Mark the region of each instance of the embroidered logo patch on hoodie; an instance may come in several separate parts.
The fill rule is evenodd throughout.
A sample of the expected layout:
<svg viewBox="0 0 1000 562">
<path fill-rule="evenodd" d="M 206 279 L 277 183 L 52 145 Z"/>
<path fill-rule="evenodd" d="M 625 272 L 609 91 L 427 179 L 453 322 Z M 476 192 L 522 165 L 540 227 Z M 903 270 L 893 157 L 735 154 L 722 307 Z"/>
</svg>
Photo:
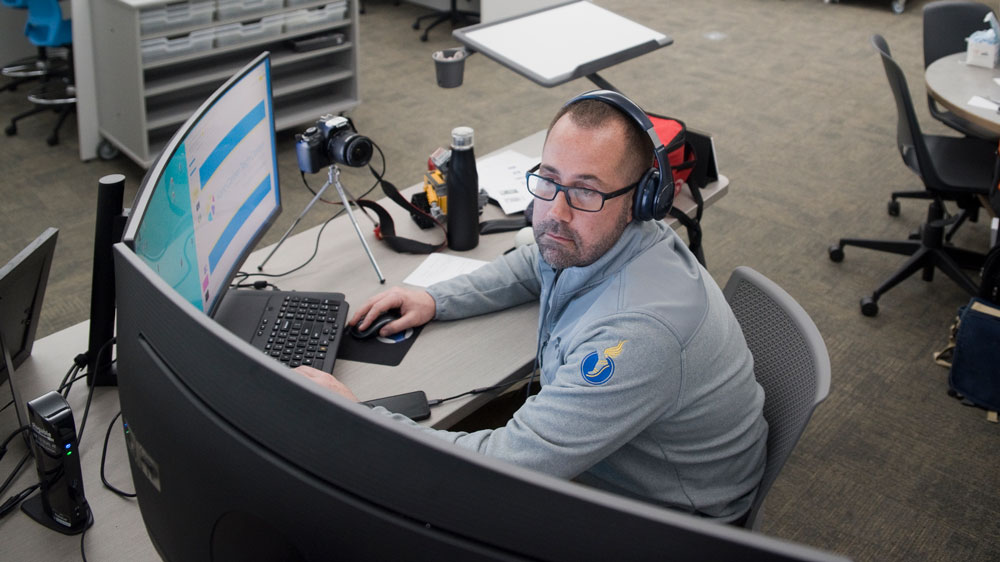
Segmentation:
<svg viewBox="0 0 1000 562">
<path fill-rule="evenodd" d="M 604 349 L 603 354 L 596 351 L 592 352 L 585 357 L 581 363 L 580 368 L 581 375 L 586 382 L 592 385 L 601 385 L 607 382 L 613 376 L 615 369 L 614 359 L 621 355 L 623 347 L 627 340 L 621 340 L 616 346 Z"/>
</svg>

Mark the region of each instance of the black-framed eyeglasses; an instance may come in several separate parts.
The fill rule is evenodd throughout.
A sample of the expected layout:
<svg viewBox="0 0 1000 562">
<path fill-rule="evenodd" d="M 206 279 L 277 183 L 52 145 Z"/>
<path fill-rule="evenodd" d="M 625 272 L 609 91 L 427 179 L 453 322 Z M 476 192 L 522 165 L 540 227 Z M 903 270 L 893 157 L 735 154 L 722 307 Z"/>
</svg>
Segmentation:
<svg viewBox="0 0 1000 562">
<path fill-rule="evenodd" d="M 624 195 L 636 187 L 637 183 L 632 184 L 621 189 L 609 193 L 605 193 L 592 189 L 580 187 L 567 187 L 535 173 L 541 166 L 537 165 L 526 173 L 527 190 L 535 197 L 547 201 L 554 201 L 560 192 L 565 193 L 566 201 L 571 208 L 586 212 L 597 212 L 601 211 L 606 200 Z"/>
</svg>

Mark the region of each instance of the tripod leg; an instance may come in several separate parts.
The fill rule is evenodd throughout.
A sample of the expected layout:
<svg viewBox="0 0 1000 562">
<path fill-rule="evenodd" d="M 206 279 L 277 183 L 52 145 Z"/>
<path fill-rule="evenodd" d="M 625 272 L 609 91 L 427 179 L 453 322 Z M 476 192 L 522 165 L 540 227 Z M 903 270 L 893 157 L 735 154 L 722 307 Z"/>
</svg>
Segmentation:
<svg viewBox="0 0 1000 562">
<path fill-rule="evenodd" d="M 295 228 L 302 219 L 314 205 L 320 199 L 327 188 L 332 184 L 329 179 L 316 193 L 313 198 L 300 213 L 291 225 L 281 237 L 264 260 L 257 267 L 258 271 L 262 271 L 265 265 Z"/>
<path fill-rule="evenodd" d="M 384 284 L 386 280 L 382 273 L 372 252 L 366 241 L 350 206 L 350 202 L 347 197 L 342 185 L 339 180 L 339 169 L 331 165 L 330 177 L 335 186 L 355 230 L 372 265 L 376 273 L 380 283 Z"/>
</svg>

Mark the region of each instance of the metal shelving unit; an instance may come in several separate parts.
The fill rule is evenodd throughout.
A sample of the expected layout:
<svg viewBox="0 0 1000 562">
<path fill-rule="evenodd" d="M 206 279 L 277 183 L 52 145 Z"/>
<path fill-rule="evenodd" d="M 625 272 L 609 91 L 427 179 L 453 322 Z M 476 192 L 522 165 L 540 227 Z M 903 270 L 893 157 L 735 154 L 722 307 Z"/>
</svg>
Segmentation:
<svg viewBox="0 0 1000 562">
<path fill-rule="evenodd" d="M 346 18 L 292 29 L 283 25 L 279 33 L 219 47 L 213 40 L 212 48 L 144 61 L 142 54 L 143 40 L 184 38 L 193 32 L 234 23 L 252 24 L 268 16 L 288 15 L 300 10 L 322 8 L 334 0 L 306 1 L 285 0 L 281 8 L 219 19 L 217 13 L 211 22 L 146 33 L 141 32 L 140 13 L 145 10 L 176 4 L 161 0 L 94 0 L 93 5 L 99 131 L 103 139 L 98 152 L 104 158 L 120 151 L 144 167 L 151 165 L 173 133 L 212 92 L 237 70 L 265 49 L 271 52 L 276 129 L 283 130 L 312 123 L 322 114 L 347 112 L 358 105 L 358 8 L 356 0 L 348 0 Z M 343 44 L 305 51 L 295 51 L 289 42 L 295 39 L 334 31 L 345 35 Z"/>
</svg>

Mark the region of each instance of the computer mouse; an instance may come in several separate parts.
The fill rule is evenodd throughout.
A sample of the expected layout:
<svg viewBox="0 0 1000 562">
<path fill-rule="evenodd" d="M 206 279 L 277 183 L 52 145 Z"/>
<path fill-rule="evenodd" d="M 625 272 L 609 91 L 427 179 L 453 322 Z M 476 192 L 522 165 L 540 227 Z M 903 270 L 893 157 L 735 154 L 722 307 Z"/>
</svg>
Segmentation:
<svg viewBox="0 0 1000 562">
<path fill-rule="evenodd" d="M 380 329 L 387 324 L 401 317 L 401 312 L 397 309 L 391 309 L 379 315 L 365 330 L 358 330 L 358 325 L 353 326 L 350 331 L 350 334 L 357 339 L 367 339 L 378 335 Z"/>
</svg>

